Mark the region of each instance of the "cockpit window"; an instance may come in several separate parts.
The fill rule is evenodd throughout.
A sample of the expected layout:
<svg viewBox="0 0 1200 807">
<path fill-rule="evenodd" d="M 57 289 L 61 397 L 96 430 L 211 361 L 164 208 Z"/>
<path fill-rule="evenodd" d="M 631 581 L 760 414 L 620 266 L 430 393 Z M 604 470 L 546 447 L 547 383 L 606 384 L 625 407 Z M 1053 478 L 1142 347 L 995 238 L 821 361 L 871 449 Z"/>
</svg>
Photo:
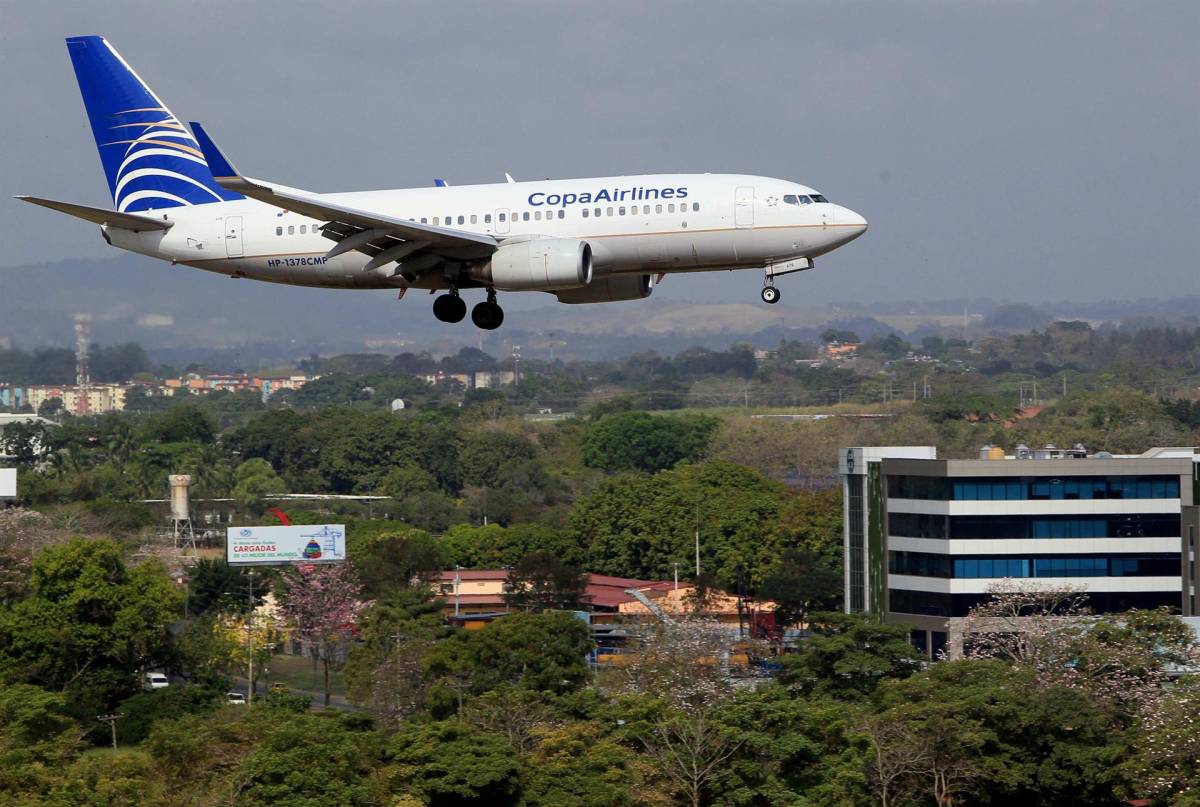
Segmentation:
<svg viewBox="0 0 1200 807">
<path fill-rule="evenodd" d="M 785 204 L 798 205 L 812 204 L 812 198 L 806 195 L 790 195 L 783 195 L 783 200 Z"/>
<path fill-rule="evenodd" d="M 813 194 L 811 199 L 815 202 L 820 203 L 828 203 L 828 199 L 822 195 L 818 194 Z"/>
</svg>

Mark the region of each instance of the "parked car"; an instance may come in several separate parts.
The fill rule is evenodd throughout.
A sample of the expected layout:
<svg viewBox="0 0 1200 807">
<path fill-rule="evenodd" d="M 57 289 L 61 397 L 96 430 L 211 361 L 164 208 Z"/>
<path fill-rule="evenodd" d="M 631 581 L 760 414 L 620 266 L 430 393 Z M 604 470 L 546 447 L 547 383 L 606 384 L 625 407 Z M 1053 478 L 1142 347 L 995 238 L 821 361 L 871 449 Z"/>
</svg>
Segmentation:
<svg viewBox="0 0 1200 807">
<path fill-rule="evenodd" d="M 168 677 L 164 674 L 159 672 L 150 672 L 145 674 L 144 683 L 145 688 L 149 690 L 155 690 L 168 687 L 170 684 Z"/>
<path fill-rule="evenodd" d="M 287 686 L 280 682 L 276 682 L 271 684 L 269 691 L 271 693 L 288 694 L 290 690 Z"/>
<path fill-rule="evenodd" d="M 239 692 L 228 692 L 226 696 L 226 703 L 230 705 L 246 705 L 247 701 L 245 695 Z"/>
</svg>

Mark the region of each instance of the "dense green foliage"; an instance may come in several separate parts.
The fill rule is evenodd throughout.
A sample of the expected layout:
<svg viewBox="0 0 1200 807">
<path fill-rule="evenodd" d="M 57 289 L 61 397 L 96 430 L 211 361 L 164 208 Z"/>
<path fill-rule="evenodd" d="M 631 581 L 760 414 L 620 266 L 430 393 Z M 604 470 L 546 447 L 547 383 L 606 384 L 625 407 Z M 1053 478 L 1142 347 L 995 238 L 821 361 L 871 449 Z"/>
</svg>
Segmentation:
<svg viewBox="0 0 1200 807">
<path fill-rule="evenodd" d="M 788 343 L 759 359 L 747 345 L 603 362 L 522 362 L 522 384 L 465 392 L 454 380 L 431 384 L 410 374 L 497 369 L 497 361 L 471 348 L 449 357 L 356 355 L 308 360 L 323 379 L 264 403 L 254 394 L 220 393 L 179 402 L 131 394 L 129 413 L 81 419 L 48 407 L 61 424 L 9 426 L 0 439 L 21 467 L 23 510 L 0 511 L 0 807 L 67 805 L 633 805 L 1027 805 L 1104 805 L 1139 796 L 1177 807 L 1196 804 L 1198 685 L 1188 677 L 1147 704 L 1084 684 L 1110 675 L 1133 691 L 1165 663 L 1184 664 L 1182 628 L 1159 613 L 1100 620 L 1072 640 L 1065 678 L 1018 659 L 923 663 L 908 645 L 909 628 L 835 613 L 841 582 L 841 491 L 829 486 L 839 446 L 875 443 L 933 443 L 942 456 L 973 456 L 982 443 L 1073 444 L 1123 451 L 1197 442 L 1200 407 L 1171 389 L 1195 385 L 1199 331 L 1096 331 L 1081 323 L 1038 324 L 1039 332 L 967 342 L 935 336 L 915 346 L 885 332 L 867 339 L 853 362 L 815 366 L 816 344 Z M 245 610 L 278 583 L 270 573 L 249 579 L 218 560 L 189 564 L 185 587 L 138 549 L 161 514 L 141 499 L 163 497 L 169 472 L 192 473 L 197 499 L 232 498 L 234 523 L 274 523 L 272 496 L 285 492 L 376 495 L 386 499 L 285 505 L 296 523 L 347 522 L 351 566 L 366 609 L 326 660 L 343 674 L 356 712 L 313 712 L 305 690 L 257 698 L 254 708 L 223 703 L 232 675 L 245 675 Z M 589 629 L 572 614 L 586 572 L 652 579 L 692 576 L 697 540 L 704 581 L 779 602 L 786 617 L 808 623 L 793 652 L 771 661 L 778 677 L 683 698 L 718 669 L 714 652 L 667 653 L 671 685 L 646 692 L 623 684 L 653 654 L 630 654 L 629 667 L 589 668 Z M 509 570 L 511 614 L 476 631 L 453 628 L 444 620 L 434 575 L 451 568 Z M 61 354 L 0 351 L 0 380 L 56 378 L 70 368 Z M 822 405 L 821 420 L 759 418 L 752 407 Z M 153 668 L 188 677 L 164 690 L 142 692 L 142 675 Z M 109 741 L 98 714 L 118 712 L 119 752 L 87 747 Z M 146 370 L 145 356 L 113 348 L 113 366 Z M 546 408 L 575 410 L 577 418 L 543 422 L 522 416 Z M 1029 311 L 994 311 L 998 323 L 1020 321 Z M 679 775 L 682 761 L 705 769 L 690 782 Z M 705 412 L 649 413 L 690 406 L 710 406 Z"/>
</svg>

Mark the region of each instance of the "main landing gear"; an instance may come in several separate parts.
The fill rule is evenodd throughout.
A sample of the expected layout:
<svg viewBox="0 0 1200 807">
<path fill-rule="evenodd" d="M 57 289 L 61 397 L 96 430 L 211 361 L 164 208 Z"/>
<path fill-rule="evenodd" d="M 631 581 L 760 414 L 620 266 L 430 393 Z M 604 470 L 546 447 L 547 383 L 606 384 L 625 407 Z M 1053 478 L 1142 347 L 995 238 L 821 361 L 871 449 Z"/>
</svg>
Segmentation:
<svg viewBox="0 0 1200 807">
<path fill-rule="evenodd" d="M 472 310 L 471 317 L 474 324 L 481 329 L 488 330 L 495 330 L 502 324 L 504 317 L 503 309 L 496 302 L 496 295 L 494 289 L 489 289 L 487 300 L 476 305 Z"/>
<path fill-rule="evenodd" d="M 459 323 L 466 317 L 467 307 L 456 288 L 452 288 L 448 293 L 439 296 L 434 300 L 433 309 L 435 317 L 440 321 L 450 323 Z M 471 320 L 478 328 L 486 330 L 494 330 L 500 326 L 504 319 L 503 309 L 496 303 L 496 292 L 489 288 L 487 300 L 476 305 L 471 312 Z"/>
<path fill-rule="evenodd" d="M 457 323 L 464 319 L 467 309 L 466 304 L 459 295 L 457 289 L 452 289 L 449 293 L 438 296 L 434 301 L 433 310 L 435 317 L 440 321 L 450 323 Z"/>
</svg>

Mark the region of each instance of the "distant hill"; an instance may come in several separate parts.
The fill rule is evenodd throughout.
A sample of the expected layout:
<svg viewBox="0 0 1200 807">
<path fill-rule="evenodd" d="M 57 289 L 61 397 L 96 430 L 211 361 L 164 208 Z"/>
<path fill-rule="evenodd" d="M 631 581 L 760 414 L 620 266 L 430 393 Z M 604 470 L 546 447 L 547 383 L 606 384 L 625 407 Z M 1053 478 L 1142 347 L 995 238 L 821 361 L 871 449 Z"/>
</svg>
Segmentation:
<svg viewBox="0 0 1200 807">
<path fill-rule="evenodd" d="M 438 354 L 455 352 L 464 345 L 478 346 L 500 356 L 520 344 L 531 356 L 598 359 L 649 350 L 670 353 L 697 345 L 722 348 L 737 340 L 770 347 L 785 339 L 812 339 L 831 323 L 850 328 L 864 337 L 893 330 L 917 336 L 936 332 L 961 333 L 962 311 L 968 308 L 973 332 L 982 317 L 1005 305 L 1003 301 L 930 300 L 866 305 L 845 302 L 829 306 L 805 306 L 802 286 L 789 287 L 783 303 L 768 307 L 755 302 L 751 282 L 745 297 L 727 302 L 709 276 L 673 277 L 649 300 L 589 306 L 566 306 L 543 294 L 504 295 L 507 321 L 500 331 L 485 334 L 468 325 L 446 326 L 431 317 L 428 294 L 414 292 L 398 303 L 395 292 L 321 290 L 239 280 L 137 256 L 123 255 L 105 260 L 76 260 L 0 269 L 0 342 L 24 346 L 73 344 L 72 315 L 79 311 L 93 316 L 93 341 L 106 344 L 136 340 L 162 362 L 204 361 L 256 367 L 317 353 L 430 351 Z M 1195 326 L 1200 298 L 1193 297 L 1079 305 L 1061 301 L 1037 306 L 1047 321 L 1078 318 L 1093 321 L 1176 322 Z"/>
</svg>

